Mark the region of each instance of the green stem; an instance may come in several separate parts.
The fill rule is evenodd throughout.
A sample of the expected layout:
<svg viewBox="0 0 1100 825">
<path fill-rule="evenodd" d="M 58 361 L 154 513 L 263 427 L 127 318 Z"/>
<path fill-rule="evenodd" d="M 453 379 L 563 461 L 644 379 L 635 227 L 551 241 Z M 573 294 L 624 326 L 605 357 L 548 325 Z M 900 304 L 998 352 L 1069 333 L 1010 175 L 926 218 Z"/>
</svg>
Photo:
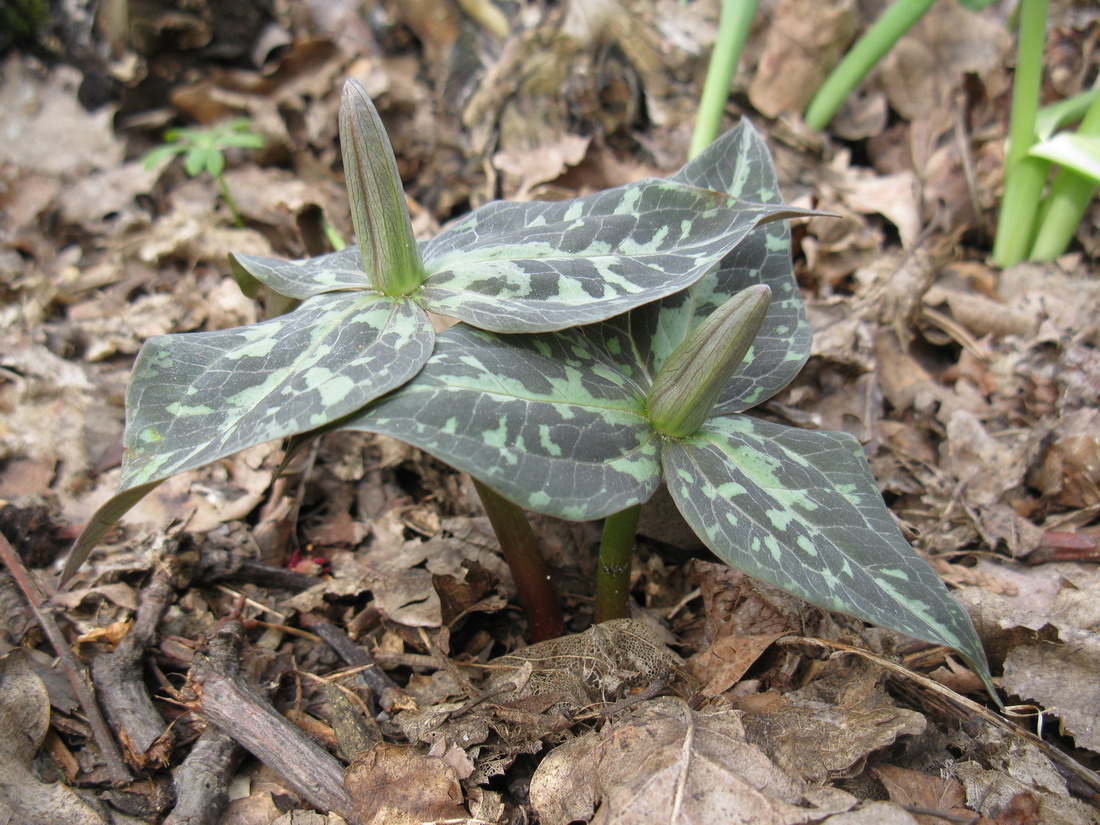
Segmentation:
<svg viewBox="0 0 1100 825">
<path fill-rule="evenodd" d="M 243 218 L 232 196 L 225 180 L 224 175 L 219 174 L 215 176 L 218 185 L 223 198 L 233 217 L 235 225 L 243 228 L 245 225 Z"/>
<path fill-rule="evenodd" d="M 1035 126 L 1041 86 L 1042 62 L 1045 43 L 1048 0 L 1021 0 L 1019 23 L 1017 62 L 1015 70 L 1009 138 L 1004 167 L 1005 188 L 993 251 L 993 263 L 1000 267 L 1010 266 L 1023 260 L 1030 250 L 1034 231 L 1034 220 L 1050 163 L 1027 155 L 1036 138 Z"/>
<path fill-rule="evenodd" d="M 564 623 L 559 598 L 551 578 L 550 571 L 539 549 L 535 535 L 522 509 L 474 478 L 475 487 L 495 532 L 518 589 L 520 602 L 527 617 L 532 643 L 560 636 L 564 633 Z"/>
<path fill-rule="evenodd" d="M 759 0 L 722 0 L 718 35 L 711 57 L 700 102 L 696 124 L 689 150 L 689 158 L 693 158 L 711 143 L 717 135 L 738 61 L 749 33 Z"/>
<path fill-rule="evenodd" d="M 905 33 L 909 31 L 931 7 L 935 0 L 896 0 L 862 36 L 829 75 L 813 97 L 805 112 L 804 121 L 811 129 L 820 130 L 825 128 L 850 94 L 871 70 Z"/>
<path fill-rule="evenodd" d="M 640 504 L 605 518 L 599 552 L 595 598 L 596 606 L 595 619 L 597 623 L 620 618 L 628 618 L 630 614 L 629 607 L 630 574 L 637 526 L 640 514 Z"/>
<path fill-rule="evenodd" d="M 1061 168 L 1054 177 L 1050 190 L 1041 208 L 1037 221 L 1039 228 L 1029 256 L 1030 260 L 1047 261 L 1052 260 L 1063 254 L 1071 241 L 1097 188 L 1093 181 L 1069 169 Z M 1093 98 L 1078 129 L 1078 134 L 1086 136 L 1100 136 L 1100 94 Z"/>
</svg>

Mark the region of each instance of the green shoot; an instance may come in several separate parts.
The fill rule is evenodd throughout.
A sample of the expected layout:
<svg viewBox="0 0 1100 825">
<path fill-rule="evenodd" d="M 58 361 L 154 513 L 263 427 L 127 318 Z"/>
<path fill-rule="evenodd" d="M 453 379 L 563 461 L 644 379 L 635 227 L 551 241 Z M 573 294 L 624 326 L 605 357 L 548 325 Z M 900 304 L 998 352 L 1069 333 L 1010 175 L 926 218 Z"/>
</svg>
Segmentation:
<svg viewBox="0 0 1100 825">
<path fill-rule="evenodd" d="M 180 128 L 168 130 L 164 135 L 165 144 L 152 150 L 143 157 L 145 168 L 152 169 L 167 159 L 177 155 L 184 155 L 184 169 L 191 178 L 205 171 L 216 181 L 223 199 L 230 211 L 237 226 L 244 226 L 244 222 L 225 180 L 224 173 L 226 162 L 224 151 L 230 148 L 258 149 L 264 146 L 264 138 L 253 130 L 250 119 L 240 118 L 223 122 L 207 128 Z"/>
<path fill-rule="evenodd" d="M 1053 260 L 1066 250 L 1097 187 L 1097 174 L 1100 170 L 1100 95 L 1093 94 L 1091 103 L 1075 135 L 1059 135 L 1034 147 L 1033 152 L 1045 146 L 1047 159 L 1059 163 L 1062 167 L 1055 176 L 1038 217 L 1038 231 L 1029 257 L 1034 260 Z M 1066 139 L 1056 144 L 1060 137 Z"/>
<path fill-rule="evenodd" d="M 718 35 L 711 57 L 701 96 L 697 120 L 689 150 L 689 158 L 694 158 L 715 139 L 718 133 L 732 81 L 758 6 L 758 0 L 722 0 Z"/>
<path fill-rule="evenodd" d="M 858 41 L 829 75 L 818 90 L 805 111 L 804 118 L 806 125 L 815 130 L 823 129 L 831 121 L 846 99 L 870 71 L 896 43 L 908 31 L 926 14 L 936 0 L 896 0 Z"/>
<path fill-rule="evenodd" d="M 1033 222 L 1050 166 L 1049 161 L 1028 154 L 1036 139 L 1036 121 L 1041 85 L 1042 63 L 1046 34 L 1047 0 L 1022 0 L 1020 9 L 1018 51 L 1012 101 L 1009 142 L 1004 165 L 1005 187 L 994 245 L 993 260 L 997 266 L 1006 267 L 1024 260 L 1030 251 L 1034 232 Z"/>
</svg>

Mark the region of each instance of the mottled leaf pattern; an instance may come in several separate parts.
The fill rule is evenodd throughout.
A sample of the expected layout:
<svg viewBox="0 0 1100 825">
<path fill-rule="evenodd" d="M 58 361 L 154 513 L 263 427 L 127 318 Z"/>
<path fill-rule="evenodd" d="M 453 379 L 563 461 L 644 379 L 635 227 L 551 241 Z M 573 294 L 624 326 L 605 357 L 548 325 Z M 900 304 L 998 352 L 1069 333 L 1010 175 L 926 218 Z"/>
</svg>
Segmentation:
<svg viewBox="0 0 1100 825">
<path fill-rule="evenodd" d="M 346 290 L 369 290 L 370 286 L 357 247 L 352 246 L 338 252 L 311 258 L 291 261 L 243 254 L 232 254 L 231 259 L 251 275 L 275 291 L 289 298 L 303 299 L 324 293 Z"/>
<path fill-rule="evenodd" d="M 672 496 L 690 526 L 715 553 L 733 567 L 827 609 L 843 612 L 921 639 L 938 642 L 959 650 L 982 675 L 989 676 L 969 616 L 950 595 L 938 575 L 915 553 L 896 526 L 881 497 L 858 441 L 847 434 L 796 429 L 739 415 L 711 419 L 694 437 L 665 444 L 662 454 L 664 480 Z"/>
<path fill-rule="evenodd" d="M 686 290 L 636 310 L 629 322 L 635 348 L 641 354 L 648 372 L 656 372 L 693 327 L 733 295 L 754 284 L 767 284 L 772 289 L 772 304 L 752 350 L 719 399 L 715 414 L 742 411 L 765 401 L 788 384 L 799 372 L 809 354 L 811 337 L 791 263 L 790 232 L 785 220 L 760 224 L 722 262 L 720 266 Z M 728 192 L 735 197 L 762 203 L 781 204 L 781 199 L 775 173 L 763 137 L 746 121 L 713 143 L 671 179 Z"/>
<path fill-rule="evenodd" d="M 359 291 L 313 296 L 292 313 L 258 324 L 221 331 L 154 337 L 145 343 L 135 365 L 127 400 L 128 417 L 121 489 L 146 484 L 210 462 L 247 447 L 318 427 L 353 411 L 408 380 L 429 357 L 434 335 L 424 313 L 408 302 Z"/>
<path fill-rule="evenodd" d="M 662 180 L 648 180 L 565 202 L 493 203 L 472 212 L 425 245 L 423 254 L 429 274 L 419 294 L 424 306 L 435 312 L 458 318 L 480 328 L 507 333 L 549 331 L 603 320 L 682 289 L 703 275 L 759 223 L 785 210 L 731 199 L 710 190 Z"/>
<path fill-rule="evenodd" d="M 340 428 L 379 432 L 408 442 L 483 480 L 506 497 L 530 509 L 579 520 L 602 517 L 649 498 L 659 482 L 658 440 L 644 416 L 644 393 L 620 373 L 578 330 L 539 336 L 499 336 L 460 325 L 440 335 L 433 356 L 417 378 L 361 414 L 341 423 Z"/>
</svg>

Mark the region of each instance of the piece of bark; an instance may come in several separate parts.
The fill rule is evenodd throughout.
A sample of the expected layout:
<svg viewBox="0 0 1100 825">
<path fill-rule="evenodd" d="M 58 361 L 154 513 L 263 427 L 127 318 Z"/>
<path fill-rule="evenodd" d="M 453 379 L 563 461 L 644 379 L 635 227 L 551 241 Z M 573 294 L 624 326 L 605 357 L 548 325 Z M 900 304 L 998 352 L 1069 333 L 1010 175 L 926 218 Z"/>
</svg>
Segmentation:
<svg viewBox="0 0 1100 825">
<path fill-rule="evenodd" d="M 173 781 L 176 798 L 175 807 L 165 820 L 164 825 L 214 825 L 228 800 L 228 786 L 244 752 L 232 738 L 212 724 L 203 733 L 193 747 L 187 758 L 173 773 Z"/>
<path fill-rule="evenodd" d="M 145 683 L 143 661 L 146 650 L 155 643 L 157 629 L 175 593 L 172 574 L 165 567 L 157 569 L 148 585 L 142 589 L 133 627 L 113 652 L 95 657 L 92 668 L 93 677 L 105 713 L 115 730 L 124 749 L 124 755 L 131 766 L 140 771 L 153 767 L 165 767 L 174 746 L 174 736 L 153 704 Z"/>
<path fill-rule="evenodd" d="M 190 686 L 195 696 L 192 708 L 239 743 L 275 772 L 297 793 L 319 810 L 335 812 L 347 819 L 351 808 L 351 799 L 343 783 L 344 771 L 340 763 L 273 708 L 245 680 L 240 669 L 240 650 L 243 628 L 239 621 L 233 620 L 224 623 L 210 640 L 205 651 L 197 655 L 190 675 Z"/>
<path fill-rule="evenodd" d="M 357 755 L 383 739 L 376 720 L 366 715 L 343 694 L 339 686 L 327 681 L 322 687 L 322 693 L 329 707 L 331 724 L 341 754 L 349 763 L 354 761 Z"/>
</svg>

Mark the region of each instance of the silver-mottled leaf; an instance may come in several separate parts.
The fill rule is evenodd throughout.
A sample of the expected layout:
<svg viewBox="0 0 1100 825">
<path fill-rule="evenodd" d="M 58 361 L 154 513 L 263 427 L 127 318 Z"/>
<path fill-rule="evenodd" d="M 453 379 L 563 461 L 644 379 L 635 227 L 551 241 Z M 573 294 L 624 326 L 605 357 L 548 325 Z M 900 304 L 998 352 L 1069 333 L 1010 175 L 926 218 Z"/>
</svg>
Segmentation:
<svg viewBox="0 0 1100 825">
<path fill-rule="evenodd" d="M 772 289 L 772 303 L 754 346 L 720 397 L 715 414 L 742 411 L 763 402 L 787 385 L 799 372 L 809 354 L 811 335 L 791 263 L 790 232 L 785 220 L 760 224 L 724 258 L 720 266 L 685 290 L 635 311 L 630 319 L 631 333 L 648 371 L 656 373 L 673 350 L 700 321 L 731 297 L 751 285 L 766 284 Z M 764 139 L 746 120 L 720 138 L 671 178 L 697 186 L 723 190 L 738 198 L 777 205 L 782 203 L 775 172 Z"/>
<path fill-rule="evenodd" d="M 302 260 L 285 260 L 235 253 L 230 256 L 232 262 L 275 291 L 289 298 L 303 299 L 324 293 L 348 290 L 370 290 L 371 286 L 363 269 L 358 247 L 350 246 L 341 251 Z"/>
<path fill-rule="evenodd" d="M 839 611 L 900 632 L 957 649 L 984 678 L 989 678 L 983 652 L 968 615 L 948 592 L 941 579 L 904 539 L 884 504 L 858 442 L 847 434 L 794 429 L 740 415 L 710 419 L 694 437 L 666 443 L 662 451 L 663 475 L 671 495 L 690 526 L 717 555 L 733 567 L 827 609 Z"/>
<path fill-rule="evenodd" d="M 784 212 L 782 208 L 736 200 L 710 190 L 665 180 L 648 180 L 564 202 L 491 203 L 462 218 L 424 246 L 423 255 L 429 274 L 419 294 L 424 306 L 437 313 L 453 316 L 481 328 L 505 333 L 551 331 L 604 320 L 687 287 L 715 265 L 757 225 Z"/>
<path fill-rule="evenodd" d="M 251 446 L 322 426 L 357 409 L 410 379 L 430 356 L 434 335 L 426 315 L 410 302 L 359 291 L 313 296 L 292 313 L 258 324 L 229 330 L 153 337 L 145 343 L 135 364 L 127 399 L 128 416 L 121 490 L 149 483 L 210 462 Z"/>
<path fill-rule="evenodd" d="M 459 325 L 439 336 L 434 354 L 416 378 L 386 398 L 340 425 L 340 429 L 365 430 L 393 436 L 420 448 L 487 483 L 500 494 L 529 509 L 576 520 L 602 517 L 649 498 L 659 482 L 658 440 L 644 416 L 644 395 L 577 331 L 531 336 L 500 336 Z"/>
</svg>

